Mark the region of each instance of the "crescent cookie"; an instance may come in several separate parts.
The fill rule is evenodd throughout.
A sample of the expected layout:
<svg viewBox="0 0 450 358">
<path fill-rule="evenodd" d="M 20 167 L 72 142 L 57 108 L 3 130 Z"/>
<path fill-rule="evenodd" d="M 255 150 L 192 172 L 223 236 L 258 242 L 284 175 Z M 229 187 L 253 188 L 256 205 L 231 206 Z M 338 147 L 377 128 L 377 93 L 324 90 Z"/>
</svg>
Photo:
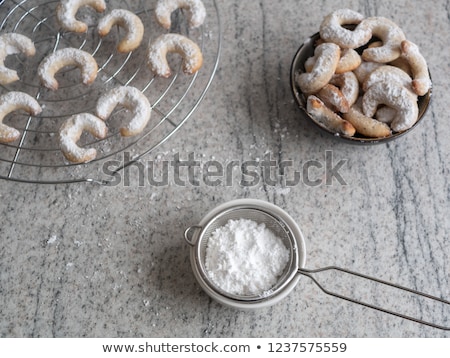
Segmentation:
<svg viewBox="0 0 450 358">
<path fill-rule="evenodd" d="M 66 48 L 64 49 L 58 50 L 44 58 L 38 67 L 38 75 L 40 78 L 43 86 L 51 90 L 58 90 L 59 85 L 55 77 L 56 73 L 65 66 L 76 66 L 81 70 L 82 83 L 86 85 L 93 83 L 97 75 L 98 66 L 92 55 L 84 51 L 73 48 Z"/>
<path fill-rule="evenodd" d="M 368 89 L 363 96 L 362 103 L 363 113 L 369 117 L 374 117 L 375 114 L 379 105 L 385 105 L 394 109 L 397 111 L 396 117 L 392 120 L 391 127 L 393 131 L 400 132 L 409 129 L 415 124 L 418 118 L 418 109 L 417 96 L 398 83 L 394 82 L 377 82 Z"/>
<path fill-rule="evenodd" d="M 328 82 L 316 95 L 326 106 L 333 110 L 337 112 L 346 113 L 350 108 L 349 104 L 347 100 L 339 88 L 332 84 Z"/>
<path fill-rule="evenodd" d="M 344 73 L 347 72 L 352 71 L 359 67 L 362 61 L 360 56 L 355 50 L 351 49 L 343 49 L 341 52 L 341 56 L 335 71 L 336 74 Z M 316 56 L 312 56 L 307 59 L 304 64 L 305 70 L 307 72 L 311 72 L 314 66 L 316 60 Z"/>
<path fill-rule="evenodd" d="M 360 25 L 364 18 L 363 15 L 355 11 L 348 9 L 338 9 L 327 15 L 323 20 L 320 26 L 320 37 L 327 42 L 332 42 L 338 45 L 342 48 L 348 48 L 355 49 L 367 43 L 370 39 L 372 35 L 371 30 L 368 28 Z M 350 30 L 343 27 L 343 25 L 357 25 L 354 30 Z"/>
<path fill-rule="evenodd" d="M 87 113 L 80 113 L 82 114 L 77 114 L 70 117 L 64 122 L 60 129 L 59 136 L 60 134 L 60 147 L 63 154 L 69 161 L 76 163 L 83 163 L 95 159 L 97 152 L 95 148 L 82 148 L 77 145 L 77 141 L 81 138 L 83 131 L 88 131 L 95 137 L 99 139 L 105 138 L 107 133 L 107 128 L 105 124 L 102 120 L 91 114 Z"/>
<path fill-rule="evenodd" d="M 194 28 L 198 27 L 202 25 L 206 16 L 206 11 L 204 6 L 201 0 L 158 0 L 155 10 L 155 15 L 158 22 L 162 27 L 166 29 L 170 29 L 171 23 L 171 13 L 177 9 L 186 9 L 188 12 L 188 22 L 190 27 Z"/>
<path fill-rule="evenodd" d="M 0 84 L 8 84 L 19 80 L 19 77 L 16 71 L 8 68 L 4 64 L 5 58 L 9 55 L 22 53 L 28 57 L 30 56 L 34 56 L 36 51 L 34 44 L 29 38 L 23 35 L 15 33 L 6 33 L 0 36 Z"/>
<path fill-rule="evenodd" d="M 356 76 L 353 72 L 347 72 L 340 74 L 336 74 L 331 78 L 330 83 L 338 87 L 343 95 L 347 101 L 350 107 L 357 101 L 359 94 L 360 89 L 358 80 Z"/>
<path fill-rule="evenodd" d="M 170 33 L 159 36 L 154 42 L 150 44 L 147 54 L 148 64 L 153 73 L 158 76 L 169 77 L 172 73 L 166 58 L 168 52 L 175 52 L 182 56 L 183 61 L 182 64 L 183 72 L 187 74 L 193 74 L 199 70 L 203 63 L 203 56 L 201 51 L 197 44 L 185 36 L 178 34 Z"/>
<path fill-rule="evenodd" d="M 391 131 L 389 126 L 385 123 L 383 123 L 375 119 L 368 117 L 363 114 L 359 103 L 355 103 L 349 110 L 348 112 L 343 114 L 343 118 L 352 124 L 355 128 L 357 132 L 365 136 L 373 138 L 378 138 L 387 137 L 391 135 Z"/>
<path fill-rule="evenodd" d="M 33 116 L 38 115 L 42 110 L 39 104 L 36 99 L 25 93 L 21 92 L 8 92 L 0 97 L 0 143 L 9 143 L 14 141 L 20 137 L 20 132 L 14 128 L 13 128 L 2 123 L 5 116 L 14 111 L 23 110 Z"/>
<path fill-rule="evenodd" d="M 98 100 L 96 108 L 96 115 L 103 120 L 109 118 L 114 109 L 118 105 L 123 106 L 132 112 L 132 119 L 127 125 L 120 128 L 120 132 L 122 136 L 131 136 L 139 134 L 146 127 L 151 115 L 151 106 L 146 96 L 140 91 L 137 88 L 128 86 L 121 86 L 111 90 L 102 95 Z"/>
<path fill-rule="evenodd" d="M 333 43 L 324 43 L 316 47 L 314 54 L 315 59 L 314 64 L 310 72 L 298 74 L 296 79 L 299 86 L 303 93 L 308 94 L 312 94 L 316 93 L 327 84 L 333 75 L 340 59 L 340 50 L 339 46 Z"/>
<path fill-rule="evenodd" d="M 390 62 L 400 57 L 401 53 L 401 47 L 400 49 L 401 42 L 405 40 L 405 35 L 399 26 L 389 19 L 382 17 L 370 17 L 362 21 L 360 25 L 365 28 L 370 30 L 371 34 L 381 40 L 383 44 L 382 46 L 369 48 L 365 49 L 362 54 L 362 58 L 367 61 L 371 61 L 375 62 L 384 63 Z"/>
<path fill-rule="evenodd" d="M 122 9 L 114 9 L 108 14 L 101 18 L 98 25 L 98 31 L 100 36 L 102 37 L 106 36 L 114 25 L 117 25 L 124 28 L 126 32 L 125 36 L 120 40 L 117 49 L 120 53 L 128 53 L 138 48 L 141 43 L 144 33 L 144 25 L 139 17 L 130 11 Z"/>
<path fill-rule="evenodd" d="M 431 87 L 431 80 L 429 74 L 428 67 L 426 61 L 420 52 L 417 45 L 409 41 L 406 40 L 401 43 L 401 48 L 403 57 L 408 61 L 413 76 L 412 87 L 415 93 L 421 96 L 425 95 Z"/>
<path fill-rule="evenodd" d="M 98 12 L 102 12 L 106 10 L 106 5 L 104 0 L 61 0 L 58 4 L 56 8 L 56 16 L 57 20 L 61 27 L 65 30 L 79 33 L 83 33 L 87 31 L 88 25 L 85 23 L 77 20 L 75 17 L 80 7 L 85 6 L 90 6 Z"/>
<path fill-rule="evenodd" d="M 353 136 L 356 131 L 352 124 L 347 121 L 343 119 L 337 114 L 327 107 L 320 99 L 313 95 L 309 95 L 307 99 L 307 111 L 314 119 L 317 122 L 331 131 L 335 133 L 341 134 L 349 136 Z"/>
</svg>

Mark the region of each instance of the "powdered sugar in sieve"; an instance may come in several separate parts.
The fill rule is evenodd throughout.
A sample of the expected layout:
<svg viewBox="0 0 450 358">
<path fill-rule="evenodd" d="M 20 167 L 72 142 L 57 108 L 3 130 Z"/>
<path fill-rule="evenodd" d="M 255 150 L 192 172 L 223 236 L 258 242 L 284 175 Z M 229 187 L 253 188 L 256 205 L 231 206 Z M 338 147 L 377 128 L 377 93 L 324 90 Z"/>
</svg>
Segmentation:
<svg viewBox="0 0 450 358">
<path fill-rule="evenodd" d="M 238 295 L 256 295 L 269 290 L 275 285 L 288 264 L 290 254 L 283 241 L 267 228 L 265 224 L 246 219 L 230 220 L 223 226 L 216 229 L 211 235 L 206 246 L 205 265 L 208 275 L 215 284 L 223 290 Z"/>
</svg>

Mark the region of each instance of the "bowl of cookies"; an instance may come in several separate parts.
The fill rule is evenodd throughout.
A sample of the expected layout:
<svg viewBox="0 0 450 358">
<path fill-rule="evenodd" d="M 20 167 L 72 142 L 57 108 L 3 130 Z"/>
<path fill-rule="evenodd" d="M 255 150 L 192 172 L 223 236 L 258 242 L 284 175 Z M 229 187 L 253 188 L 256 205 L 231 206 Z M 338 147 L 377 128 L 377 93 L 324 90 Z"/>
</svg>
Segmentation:
<svg viewBox="0 0 450 358">
<path fill-rule="evenodd" d="M 306 40 L 299 48 L 292 61 L 290 81 L 294 99 L 309 120 L 321 130 L 349 143 L 362 144 L 374 144 L 387 142 L 405 135 L 418 126 L 422 120 L 430 104 L 432 92 L 432 82 L 427 63 L 416 44 L 408 40 L 400 27 L 392 21 L 383 17 L 368 17 L 349 9 L 338 9 L 325 16 L 318 32 Z"/>
</svg>

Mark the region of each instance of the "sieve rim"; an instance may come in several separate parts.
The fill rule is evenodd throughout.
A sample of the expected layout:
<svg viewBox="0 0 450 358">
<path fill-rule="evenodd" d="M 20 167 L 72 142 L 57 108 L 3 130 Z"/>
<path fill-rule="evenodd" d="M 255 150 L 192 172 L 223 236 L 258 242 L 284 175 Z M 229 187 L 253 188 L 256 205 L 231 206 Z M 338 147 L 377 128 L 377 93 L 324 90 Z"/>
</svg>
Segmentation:
<svg viewBox="0 0 450 358">
<path fill-rule="evenodd" d="M 215 300 L 230 307 L 244 309 L 250 309 L 264 307 L 274 304 L 282 299 L 291 292 L 299 280 L 298 269 L 304 267 L 306 259 L 305 241 L 302 233 L 297 224 L 287 212 L 275 205 L 265 201 L 256 199 L 236 199 L 220 205 L 208 212 L 201 220 L 199 224 L 187 229 L 185 233 L 185 238 L 191 246 L 190 259 L 194 275 L 205 292 Z M 290 239 L 293 243 L 293 251 L 291 247 L 291 260 L 288 272 L 286 272 L 278 282 L 276 290 L 263 293 L 258 295 L 246 296 L 241 296 L 228 293 L 217 287 L 208 276 L 201 261 L 201 244 L 208 229 L 214 222 L 230 212 L 244 209 L 257 210 L 275 219 L 286 231 L 291 236 Z M 188 233 L 192 227 L 192 237 L 188 238 Z"/>
</svg>

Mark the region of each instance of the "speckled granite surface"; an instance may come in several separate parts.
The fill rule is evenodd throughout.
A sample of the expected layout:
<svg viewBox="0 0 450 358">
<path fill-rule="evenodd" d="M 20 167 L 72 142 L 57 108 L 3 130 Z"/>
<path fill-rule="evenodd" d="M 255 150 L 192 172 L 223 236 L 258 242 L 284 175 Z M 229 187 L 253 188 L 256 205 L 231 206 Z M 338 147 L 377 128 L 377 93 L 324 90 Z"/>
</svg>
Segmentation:
<svg viewBox="0 0 450 358">
<path fill-rule="evenodd" d="M 256 198 L 274 203 L 287 211 L 300 225 L 306 240 L 308 268 L 336 265 L 448 298 L 450 294 L 450 228 L 449 145 L 450 130 L 448 108 L 450 100 L 448 77 L 450 66 L 450 8 L 447 1 L 424 2 L 390 1 L 286 1 L 280 3 L 271 1 L 249 2 L 234 1 L 220 2 L 219 6 L 223 29 L 223 48 L 217 74 L 204 100 L 179 132 L 155 151 L 142 158 L 145 169 L 151 167 L 160 173 L 165 163 L 193 160 L 198 162 L 190 177 L 186 166 L 176 173 L 171 165 L 167 185 L 150 185 L 147 174 L 140 184 L 137 166 L 122 174 L 119 185 L 108 187 L 92 183 L 47 185 L 17 183 L 3 180 L 0 186 L 0 207 L 2 218 L 0 232 L 0 337 L 450 337 L 448 333 L 390 316 L 325 295 L 308 278 L 303 278 L 289 296 L 275 306 L 252 312 L 236 311 L 213 302 L 200 288 L 191 271 L 188 246 L 182 236 L 186 228 L 199 222 L 205 213 L 219 204 L 235 198 Z M 289 71 L 292 58 L 303 40 L 316 31 L 323 16 L 339 6 L 351 8 L 369 16 L 386 16 L 398 23 L 412 41 L 418 44 L 428 61 L 434 84 L 432 104 L 422 124 L 411 133 L 395 142 L 371 147 L 350 146 L 323 135 L 305 123 L 293 101 L 289 85 Z M 377 303 L 416 314 L 426 310 L 412 298 L 400 298 L 346 277 L 324 277 L 324 284 L 358 294 Z M 234 168 L 229 177 L 204 175 L 218 162 L 224 167 L 233 162 L 252 164 L 257 170 L 247 177 Z M 450 325 L 450 310 L 432 307 L 435 317 L 446 316 Z M 264 172 L 264 159 L 276 162 L 272 172 Z M 279 170 L 286 167 L 284 179 Z"/>
</svg>

